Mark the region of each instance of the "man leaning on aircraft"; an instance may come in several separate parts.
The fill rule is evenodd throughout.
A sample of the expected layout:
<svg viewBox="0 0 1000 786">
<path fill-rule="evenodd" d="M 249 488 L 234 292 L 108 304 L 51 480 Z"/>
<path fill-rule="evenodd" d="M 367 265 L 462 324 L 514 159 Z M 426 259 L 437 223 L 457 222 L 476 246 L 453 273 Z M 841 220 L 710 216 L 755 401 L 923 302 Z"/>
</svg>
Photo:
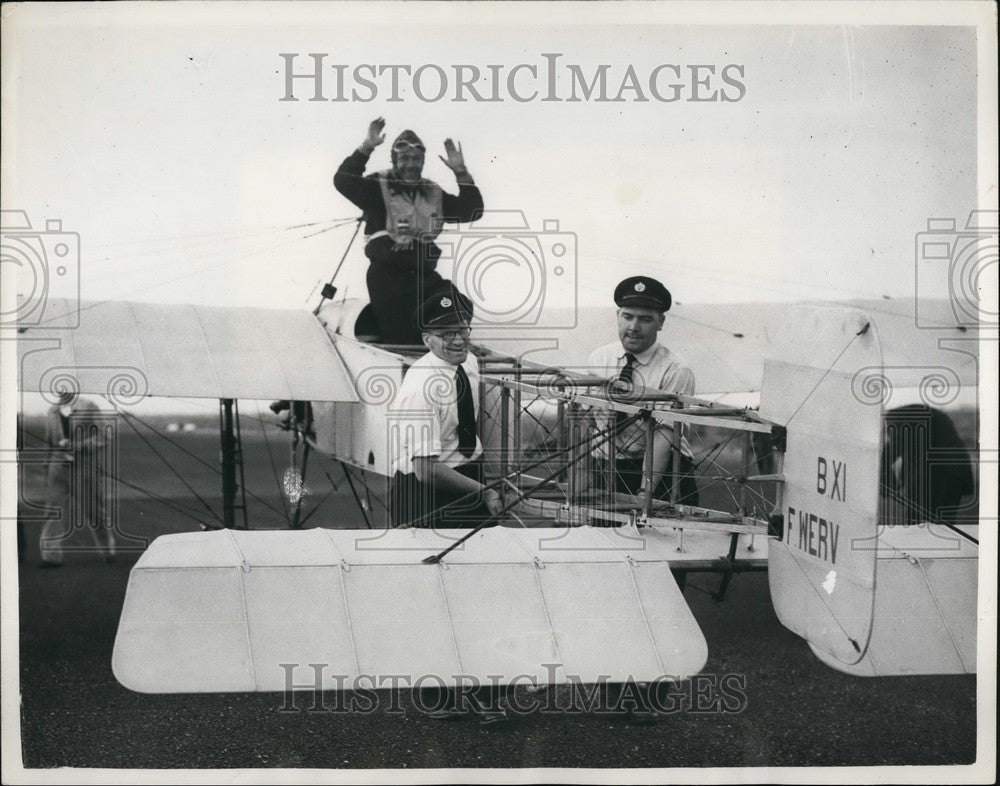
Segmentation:
<svg viewBox="0 0 1000 786">
<path fill-rule="evenodd" d="M 476 432 L 476 414 L 479 407 L 478 360 L 469 351 L 473 302 L 449 285 L 423 302 L 413 316 L 428 352 L 410 367 L 404 379 L 395 405 L 399 434 L 394 443 L 401 448 L 394 457 L 389 509 L 395 527 L 413 522 L 418 526 L 441 528 L 472 526 L 502 509 L 501 497 L 494 489 L 484 489 L 482 464 L 483 446 Z M 455 511 L 453 502 L 470 495 L 473 499 Z"/>
<path fill-rule="evenodd" d="M 660 281 L 646 276 L 633 276 L 620 281 L 614 292 L 619 340 L 598 348 L 590 355 L 588 366 L 592 372 L 607 377 L 613 386 L 627 391 L 622 396 L 627 400 L 633 400 L 647 391 L 657 391 L 692 396 L 695 391 L 695 376 L 692 370 L 674 353 L 657 340 L 672 302 L 670 293 Z M 671 426 L 661 425 L 655 430 L 651 466 L 646 466 L 646 425 L 639 422 L 617 429 L 614 453 L 615 492 L 641 494 L 645 492 L 646 477 L 652 479 L 654 497 L 668 500 L 673 480 L 670 464 L 670 454 L 673 447 L 673 432 Z M 678 502 L 689 505 L 698 505 L 698 490 L 693 475 L 693 462 L 685 424 L 677 424 L 680 429 L 679 458 L 680 473 Z M 608 450 L 604 444 L 596 448 L 594 482 L 600 489 L 607 475 Z M 614 415 L 608 412 L 594 412 L 595 425 L 602 429 L 609 426 Z"/>
<path fill-rule="evenodd" d="M 503 510 L 500 494 L 483 486 L 482 445 L 476 430 L 476 414 L 479 407 L 478 359 L 468 351 L 473 303 L 450 285 L 424 300 L 412 317 L 429 352 L 411 365 L 403 381 L 395 408 L 399 432 L 394 444 L 400 447 L 393 461 L 395 472 L 390 487 L 390 514 L 394 526 L 407 525 L 440 528 L 473 527 Z M 454 689 L 431 686 L 420 689 L 420 702 L 429 717 L 438 720 L 455 720 L 465 712 Z M 506 720 L 501 689 L 482 684 L 472 693 L 473 707 L 484 725 Z"/>
<path fill-rule="evenodd" d="M 645 275 L 625 278 L 614 290 L 619 340 L 600 347 L 590 354 L 588 365 L 591 371 L 609 379 L 609 385 L 626 400 L 636 400 L 649 390 L 693 396 L 695 389 L 695 374 L 680 358 L 657 340 L 672 300 L 669 292 L 661 282 Z M 640 421 L 616 429 L 612 460 L 604 444 L 597 447 L 592 481 L 597 488 L 604 488 L 609 459 L 614 461 L 615 493 L 644 494 L 647 478 L 651 479 L 655 498 L 669 499 L 673 480 L 670 459 L 674 438 L 672 427 L 661 424 L 654 431 L 651 467 L 646 464 L 647 425 Z M 619 713 L 632 725 L 652 725 L 658 722 L 653 693 L 657 687 L 644 683 L 611 683 L 606 685 L 605 698 L 609 710 Z M 692 474 L 693 463 L 684 424 L 676 424 L 680 428 L 679 453 L 680 476 L 678 502 L 690 505 L 698 505 L 698 490 Z M 609 428 L 613 419 L 624 420 L 619 413 L 596 411 L 592 415 L 598 429 Z"/>
</svg>

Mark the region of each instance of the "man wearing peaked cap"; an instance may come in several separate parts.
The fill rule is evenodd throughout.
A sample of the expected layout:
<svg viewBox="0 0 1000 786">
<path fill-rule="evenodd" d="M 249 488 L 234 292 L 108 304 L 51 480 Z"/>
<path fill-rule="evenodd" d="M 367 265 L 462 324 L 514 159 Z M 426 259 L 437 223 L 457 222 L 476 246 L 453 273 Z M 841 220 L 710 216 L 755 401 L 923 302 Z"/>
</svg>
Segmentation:
<svg viewBox="0 0 1000 786">
<path fill-rule="evenodd" d="M 409 368 L 392 409 L 407 413 L 398 441 L 401 450 L 393 459 L 393 474 L 390 508 L 394 526 L 401 526 L 413 522 L 416 526 L 446 528 L 471 526 L 503 507 L 496 491 L 483 489 L 481 459 L 483 447 L 476 433 L 476 417 L 479 407 L 479 371 L 477 358 L 469 352 L 471 329 L 469 323 L 473 310 L 471 301 L 451 285 L 438 290 L 417 307 L 412 319 L 429 351 Z M 462 504 L 457 510 L 451 503 L 468 494 L 474 494 L 472 504 Z"/>
<path fill-rule="evenodd" d="M 390 411 L 390 434 L 396 431 L 392 444 L 398 447 L 392 463 L 393 473 L 390 489 L 390 513 L 393 525 L 448 529 L 471 527 L 500 512 L 504 505 L 497 490 L 485 487 L 482 462 L 483 446 L 477 434 L 476 417 L 479 410 L 479 370 L 477 357 L 469 352 L 473 303 L 451 285 L 436 292 L 418 306 L 412 319 L 429 351 L 410 366 Z M 431 686 L 420 689 L 421 708 L 437 719 L 449 720 L 462 714 L 454 691 Z M 500 703 L 501 692 L 483 686 L 474 693 L 475 709 L 484 724 L 507 718 Z M 452 539 L 441 539 L 442 549 Z"/>
<path fill-rule="evenodd" d="M 641 395 L 649 390 L 692 396 L 695 390 L 695 375 L 678 355 L 657 340 L 665 324 L 664 314 L 672 305 L 671 294 L 661 282 L 648 276 L 634 276 L 622 280 L 614 290 L 619 340 L 601 347 L 591 354 L 589 364 L 593 372 L 605 376 L 611 383 L 611 392 L 622 392 L 625 400 L 642 404 Z M 697 506 L 698 494 L 693 475 L 693 462 L 685 426 L 680 424 L 679 449 L 674 447 L 674 435 L 671 426 L 662 425 L 655 431 L 652 465 L 646 466 L 646 425 L 634 423 L 617 431 L 614 452 L 616 492 L 644 494 L 647 477 L 652 479 L 654 497 L 669 499 L 673 482 L 673 468 L 679 465 L 680 475 L 678 502 Z M 596 481 L 607 477 L 608 452 L 603 445 L 598 448 Z M 603 428 L 623 418 L 606 413 L 595 417 L 597 427 Z"/>
<path fill-rule="evenodd" d="M 414 313 L 413 318 L 417 331 L 423 334 L 426 328 L 447 324 L 453 325 L 468 324 L 473 316 L 474 306 L 472 301 L 449 283 L 437 290 L 420 304 Z"/>
<path fill-rule="evenodd" d="M 694 395 L 695 376 L 679 357 L 657 340 L 664 326 L 666 312 L 671 307 L 671 295 L 662 282 L 647 276 L 634 276 L 621 281 L 614 290 L 619 340 L 598 348 L 590 356 L 591 371 L 609 379 L 609 397 L 619 395 L 624 401 L 641 405 L 643 393 L 654 391 Z M 594 413 L 595 426 L 601 430 L 615 426 L 614 448 L 609 452 L 606 442 L 596 449 L 592 482 L 597 489 L 607 488 L 609 475 L 613 472 L 615 493 L 644 494 L 647 478 L 651 478 L 654 497 L 670 500 L 675 469 L 679 464 L 680 476 L 678 503 L 698 505 L 697 487 L 692 476 L 693 464 L 683 424 L 679 436 L 679 450 L 674 447 L 674 434 L 669 426 L 660 425 L 653 433 L 652 465 L 646 466 L 647 425 L 641 422 L 617 426 L 626 415 L 606 411 Z M 623 713 L 627 722 L 637 725 L 651 725 L 658 721 L 653 685 L 639 684 L 628 699 L 622 683 L 607 683 L 605 698 L 609 709 Z"/>
</svg>

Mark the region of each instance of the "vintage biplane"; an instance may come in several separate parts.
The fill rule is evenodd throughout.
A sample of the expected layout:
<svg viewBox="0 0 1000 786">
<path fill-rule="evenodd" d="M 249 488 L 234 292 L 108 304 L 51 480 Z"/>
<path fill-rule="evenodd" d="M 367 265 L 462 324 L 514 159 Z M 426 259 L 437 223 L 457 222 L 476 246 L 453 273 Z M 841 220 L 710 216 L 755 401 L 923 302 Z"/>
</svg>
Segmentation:
<svg viewBox="0 0 1000 786">
<path fill-rule="evenodd" d="M 707 574 L 719 598 L 741 572 L 766 569 L 776 615 L 834 669 L 858 675 L 975 673 L 979 526 L 974 493 L 956 517 L 886 482 L 891 472 L 930 472 L 962 460 L 953 447 L 929 445 L 927 410 L 976 419 L 977 330 L 959 326 L 921 331 L 895 303 L 765 306 L 761 332 L 696 332 L 707 312 L 680 306 L 669 314 L 665 336 L 699 372 L 699 387 L 729 396 L 619 395 L 603 379 L 502 342 L 476 337 L 483 374 L 481 429 L 490 462 L 490 483 L 505 496 L 502 526 L 441 531 L 384 526 L 368 518 L 365 529 L 344 529 L 339 522 L 278 530 L 250 529 L 240 517 L 238 398 L 287 400 L 290 435 L 301 445 L 299 472 L 306 472 L 309 451 L 321 451 L 376 476 L 387 476 L 394 442 L 408 425 L 407 413 L 393 410 L 393 396 L 419 349 L 381 344 L 365 302 L 340 299 L 331 288 L 314 312 L 130 303 L 47 302 L 45 315 L 18 335 L 20 391 L 52 391 L 68 378 L 81 393 L 108 394 L 125 385 L 130 396 L 200 397 L 220 400 L 225 527 L 158 537 L 132 568 L 113 655 L 113 671 L 122 685 L 140 692 L 284 691 L 294 664 L 294 687 L 340 689 L 366 674 L 373 686 L 394 675 L 548 683 L 689 678 L 705 666 L 708 646 L 684 598 L 684 581 L 690 573 Z M 593 490 L 580 470 L 596 444 L 613 438 L 617 417 L 602 431 L 589 427 L 588 411 L 612 410 L 649 428 L 685 423 L 701 445 L 699 487 L 722 503 L 696 507 L 670 501 Z M 901 449 L 889 454 L 888 412 L 921 401 Z M 676 318 L 696 328 L 678 341 Z"/>
</svg>

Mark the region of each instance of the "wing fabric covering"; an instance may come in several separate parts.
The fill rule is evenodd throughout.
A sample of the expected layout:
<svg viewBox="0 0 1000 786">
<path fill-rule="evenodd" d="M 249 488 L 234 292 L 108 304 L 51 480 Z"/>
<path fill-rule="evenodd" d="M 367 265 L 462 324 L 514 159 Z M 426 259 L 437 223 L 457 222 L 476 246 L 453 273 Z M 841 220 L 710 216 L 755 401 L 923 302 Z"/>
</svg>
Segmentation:
<svg viewBox="0 0 1000 786">
<path fill-rule="evenodd" d="M 81 393 L 106 395 L 128 404 L 147 396 L 210 398 L 286 399 L 328 401 L 357 401 L 356 391 L 334 347 L 317 319 L 308 311 L 125 302 L 81 303 L 57 300 L 47 304 L 46 313 L 69 315 L 79 323 L 71 328 L 61 327 L 58 318 L 18 334 L 19 390 L 51 393 L 56 386 L 67 383 Z"/>
<path fill-rule="evenodd" d="M 122 685 L 139 692 L 281 691 L 288 689 L 341 689 L 368 674 L 369 687 L 413 686 L 422 675 L 435 675 L 447 684 L 498 677 L 501 683 L 535 680 L 540 684 L 572 681 L 684 679 L 700 671 L 708 658 L 705 640 L 668 568 L 673 544 L 654 533 L 625 540 L 612 529 L 515 529 L 499 527 L 481 531 L 437 565 L 422 565 L 422 559 L 443 549 L 465 531 L 389 530 L 222 531 L 161 536 L 155 541 L 132 569 L 114 650 L 113 671 Z"/>
<path fill-rule="evenodd" d="M 884 676 L 976 673 L 978 546 L 940 525 L 926 523 L 918 526 L 884 527 L 880 533 L 877 568 L 877 586 L 872 637 L 862 660 L 855 664 L 844 665 L 813 644 L 813 650 L 822 661 L 842 671 L 859 676 Z M 963 528 L 978 538 L 978 526 Z"/>
</svg>

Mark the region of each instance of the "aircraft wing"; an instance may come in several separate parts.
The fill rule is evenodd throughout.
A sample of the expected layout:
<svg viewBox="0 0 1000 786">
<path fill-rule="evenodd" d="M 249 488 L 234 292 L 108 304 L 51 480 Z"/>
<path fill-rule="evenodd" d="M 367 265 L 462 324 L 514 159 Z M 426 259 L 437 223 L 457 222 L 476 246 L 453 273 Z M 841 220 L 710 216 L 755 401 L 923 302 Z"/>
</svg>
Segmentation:
<svg viewBox="0 0 1000 786">
<path fill-rule="evenodd" d="M 132 569 L 112 659 L 114 675 L 125 687 L 144 693 L 280 691 L 289 689 L 337 689 L 366 682 L 385 688 L 394 676 L 404 686 L 468 683 L 470 677 L 499 684 L 619 681 L 683 680 L 703 669 L 708 655 L 704 637 L 669 569 L 677 548 L 659 533 L 625 535 L 609 528 L 492 528 L 481 531 L 435 566 L 421 562 L 466 534 L 466 530 L 370 530 L 226 531 L 164 535 L 156 539 Z"/>
<path fill-rule="evenodd" d="M 307 311 L 127 302 L 80 302 L 54 299 L 46 303 L 45 320 L 36 326 L 22 326 L 17 336 L 19 363 L 19 389 L 49 394 L 63 386 L 82 393 L 106 395 L 128 404 L 145 396 L 212 398 L 280 399 L 353 402 L 358 401 L 354 385 L 331 340 L 315 317 Z"/>
<path fill-rule="evenodd" d="M 760 393 L 765 358 L 772 354 L 776 337 L 794 304 L 781 302 L 755 302 L 747 303 L 678 303 L 667 313 L 660 340 L 696 372 L 697 395 Z M 917 315 L 935 325 L 950 325 L 956 322 L 951 303 L 943 300 L 859 300 L 838 301 L 837 307 L 861 309 L 877 320 L 885 354 L 884 361 L 897 387 L 909 386 L 908 377 L 920 378 L 933 369 L 946 369 L 942 376 L 963 386 L 976 384 L 978 375 L 976 338 L 979 330 L 973 326 L 923 330 Z M 590 329 L 558 332 L 558 346 L 540 348 L 539 330 L 525 331 L 525 338 L 502 337 L 504 342 L 495 344 L 507 354 L 525 353 L 525 360 L 586 372 L 583 361 L 597 345 L 615 338 L 613 317 L 581 309 L 581 319 L 593 320 L 600 339 Z M 756 405 L 757 397 L 738 399 L 732 396 L 726 400 L 733 405 Z M 489 344 L 494 336 L 476 334 L 476 340 Z"/>
</svg>

